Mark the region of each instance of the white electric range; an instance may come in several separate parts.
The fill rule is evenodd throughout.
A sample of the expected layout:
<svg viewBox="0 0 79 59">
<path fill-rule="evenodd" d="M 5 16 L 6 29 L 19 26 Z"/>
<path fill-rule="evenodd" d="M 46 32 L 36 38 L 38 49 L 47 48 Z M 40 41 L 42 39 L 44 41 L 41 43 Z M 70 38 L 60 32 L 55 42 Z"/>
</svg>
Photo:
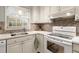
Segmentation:
<svg viewBox="0 0 79 59">
<path fill-rule="evenodd" d="M 72 53 L 72 39 L 75 35 L 76 37 L 76 27 L 70 26 L 64 26 L 66 27 L 60 26 L 55 26 L 52 28 L 53 32 L 49 34 L 47 35 L 49 36 L 44 36 L 45 40 L 45 44 L 44 42 L 45 45 L 44 49 L 45 47 L 45 52 L 50 53 L 48 52 L 55 53 Z"/>
</svg>

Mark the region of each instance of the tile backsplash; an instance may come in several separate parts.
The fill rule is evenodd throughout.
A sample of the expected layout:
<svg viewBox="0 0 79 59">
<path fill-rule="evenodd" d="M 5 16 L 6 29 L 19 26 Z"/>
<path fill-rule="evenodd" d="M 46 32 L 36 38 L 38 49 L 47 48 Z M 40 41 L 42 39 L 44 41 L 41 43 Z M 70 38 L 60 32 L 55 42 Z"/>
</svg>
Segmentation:
<svg viewBox="0 0 79 59">
<path fill-rule="evenodd" d="M 32 23 L 31 26 L 31 30 L 34 31 L 52 31 L 52 23 Z"/>
</svg>

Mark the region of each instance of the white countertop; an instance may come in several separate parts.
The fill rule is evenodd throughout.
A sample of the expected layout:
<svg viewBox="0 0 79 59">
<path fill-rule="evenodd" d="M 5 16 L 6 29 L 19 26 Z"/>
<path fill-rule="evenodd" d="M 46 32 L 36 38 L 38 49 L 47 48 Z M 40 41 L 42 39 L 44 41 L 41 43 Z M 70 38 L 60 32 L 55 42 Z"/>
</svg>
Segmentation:
<svg viewBox="0 0 79 59">
<path fill-rule="evenodd" d="M 50 34 L 52 32 L 42 31 L 29 31 L 27 32 L 28 34 L 21 35 L 11 36 L 10 35 L 12 34 L 0 34 L 0 40 L 4 40 L 12 38 L 16 38 L 17 37 L 29 35 L 34 34 L 42 34 L 49 36 L 51 36 L 46 34 Z M 79 36 L 74 37 L 72 40 L 70 40 L 64 39 L 70 42 L 76 43 L 79 44 Z M 57 36 L 57 38 L 58 38 L 58 37 Z M 61 38 L 60 37 L 60 39 L 61 39 Z"/>
<path fill-rule="evenodd" d="M 11 34 L 0 34 L 0 40 L 4 40 L 12 38 L 16 38 L 17 37 L 29 35 L 34 34 L 38 34 L 36 33 L 43 34 L 47 34 L 52 32 L 42 31 L 29 31 L 27 32 L 28 34 L 21 35 L 11 36 Z"/>
</svg>

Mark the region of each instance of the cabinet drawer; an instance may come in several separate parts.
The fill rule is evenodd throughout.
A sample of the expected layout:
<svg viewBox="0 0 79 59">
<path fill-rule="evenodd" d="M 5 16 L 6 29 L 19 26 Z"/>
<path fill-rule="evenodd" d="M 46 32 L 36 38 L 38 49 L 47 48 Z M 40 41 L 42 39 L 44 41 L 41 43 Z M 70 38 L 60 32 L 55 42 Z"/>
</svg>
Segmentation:
<svg viewBox="0 0 79 59">
<path fill-rule="evenodd" d="M 27 36 L 16 38 L 8 40 L 7 41 L 8 46 L 10 44 L 14 44 L 15 43 L 24 41 L 29 40 L 33 40 L 34 39 L 34 35 L 31 35 Z"/>
<path fill-rule="evenodd" d="M 74 51 L 78 51 L 79 53 L 79 44 L 73 44 L 73 49 Z"/>
</svg>

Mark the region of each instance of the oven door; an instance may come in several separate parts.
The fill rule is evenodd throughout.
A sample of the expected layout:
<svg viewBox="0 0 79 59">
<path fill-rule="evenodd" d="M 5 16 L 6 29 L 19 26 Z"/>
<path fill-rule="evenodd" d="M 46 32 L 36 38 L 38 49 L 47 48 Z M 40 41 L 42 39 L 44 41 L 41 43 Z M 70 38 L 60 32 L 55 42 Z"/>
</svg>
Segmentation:
<svg viewBox="0 0 79 59">
<path fill-rule="evenodd" d="M 47 50 L 51 51 L 53 53 L 64 53 L 64 47 L 52 42 L 48 41 L 47 42 Z"/>
<path fill-rule="evenodd" d="M 44 41 L 45 39 L 44 43 L 45 41 L 44 46 L 45 53 L 72 53 L 72 44 L 70 45 L 65 44 L 56 40 L 53 39 L 46 36 L 44 36 Z"/>
</svg>

